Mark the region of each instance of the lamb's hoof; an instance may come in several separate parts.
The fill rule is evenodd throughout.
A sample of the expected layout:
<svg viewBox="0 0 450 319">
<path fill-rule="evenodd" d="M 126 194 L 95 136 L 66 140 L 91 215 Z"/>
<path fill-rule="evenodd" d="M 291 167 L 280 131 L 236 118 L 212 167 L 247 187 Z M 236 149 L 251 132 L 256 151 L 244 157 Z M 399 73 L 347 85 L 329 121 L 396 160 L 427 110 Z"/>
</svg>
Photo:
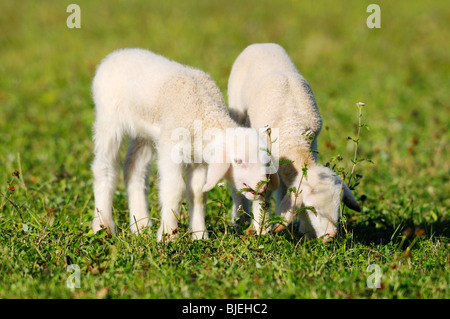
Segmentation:
<svg viewBox="0 0 450 319">
<path fill-rule="evenodd" d="M 204 230 L 199 230 L 201 231 L 192 231 L 190 232 L 191 236 L 191 238 L 195 240 L 199 240 L 202 239 L 207 240 L 209 239 L 209 235 L 208 231 Z"/>
<path fill-rule="evenodd" d="M 93 219 L 92 224 L 92 228 L 95 234 L 96 233 L 105 228 L 107 228 L 107 233 L 115 235 L 116 234 L 115 229 L 115 225 L 113 221 L 110 222 L 105 225 L 107 223 L 103 223 L 101 222 L 99 217 L 97 217 Z"/>
</svg>

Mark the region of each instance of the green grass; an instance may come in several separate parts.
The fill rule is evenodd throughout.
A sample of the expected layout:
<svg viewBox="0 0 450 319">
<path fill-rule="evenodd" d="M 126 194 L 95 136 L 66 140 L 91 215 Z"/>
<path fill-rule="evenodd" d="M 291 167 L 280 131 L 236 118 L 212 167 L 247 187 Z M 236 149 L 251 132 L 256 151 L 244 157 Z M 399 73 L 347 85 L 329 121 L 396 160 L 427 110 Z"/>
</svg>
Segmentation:
<svg viewBox="0 0 450 319">
<path fill-rule="evenodd" d="M 365 24 L 367 3 L 363 1 L 134 1 L 77 1 L 81 8 L 82 29 L 68 29 L 66 25 L 68 1 L 6 1 L 0 3 L 0 282 L 0 298 L 449 298 L 449 156 L 450 92 L 447 87 L 450 76 L 449 62 L 450 14 L 447 2 L 378 1 L 381 7 L 382 29 L 368 29 Z M 208 194 L 207 224 L 212 237 L 209 241 L 190 241 L 187 235 L 187 208 L 184 204 L 180 224 L 181 238 L 169 243 L 155 243 L 159 214 L 155 168 L 150 177 L 150 210 L 156 225 L 139 236 L 131 236 L 127 229 L 128 208 L 123 182 L 119 182 L 114 201 L 114 216 L 119 229 L 117 236 L 112 238 L 103 232 L 93 234 L 90 228 L 93 200 L 90 164 L 92 157 L 91 130 L 94 112 L 90 86 L 97 65 L 106 54 L 120 47 L 141 47 L 150 49 L 182 63 L 200 68 L 211 74 L 225 95 L 228 77 L 233 61 L 246 46 L 255 42 L 276 42 L 284 46 L 313 89 L 325 124 L 319 139 L 319 162 L 324 163 L 341 154 L 342 160 L 338 164 L 348 171 L 352 166 L 354 145 L 347 137 L 355 137 L 358 127 L 356 102 L 364 101 L 363 120 L 371 130 L 362 129 L 357 158 L 370 158 L 375 164 L 364 162 L 356 166 L 356 172 L 364 176 L 353 193 L 362 200 L 362 213 L 345 210 L 339 239 L 325 244 L 318 241 L 303 242 L 300 236 L 287 233 L 258 237 L 233 233 L 230 229 L 231 199 L 227 188 L 216 188 Z M 380 265 L 381 289 L 367 288 L 369 264 Z M 66 284 L 70 263 L 80 266 L 80 288 L 69 289 Z"/>
</svg>

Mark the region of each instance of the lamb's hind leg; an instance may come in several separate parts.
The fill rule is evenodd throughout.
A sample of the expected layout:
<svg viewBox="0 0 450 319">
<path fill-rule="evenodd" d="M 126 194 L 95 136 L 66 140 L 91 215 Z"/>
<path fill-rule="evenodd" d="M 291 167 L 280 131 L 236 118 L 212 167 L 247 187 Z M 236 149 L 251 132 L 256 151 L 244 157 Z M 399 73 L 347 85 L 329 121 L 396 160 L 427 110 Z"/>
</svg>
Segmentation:
<svg viewBox="0 0 450 319">
<path fill-rule="evenodd" d="M 105 227 L 111 232 L 115 234 L 115 226 L 112 215 L 112 204 L 119 168 L 119 152 L 121 141 L 121 135 L 117 132 L 110 129 L 117 126 L 110 123 L 99 123 L 97 122 L 94 127 L 95 132 L 94 139 L 95 144 L 94 149 L 94 160 L 92 164 L 92 169 L 94 180 L 93 185 L 95 202 L 94 217 L 92 223 L 93 230 L 96 232 Z"/>
<path fill-rule="evenodd" d="M 124 165 L 124 179 L 127 190 L 128 198 L 130 221 L 130 231 L 133 233 L 152 223 L 150 219 L 148 204 L 148 182 L 150 162 L 152 158 L 153 151 L 153 147 L 150 141 L 140 138 L 132 139 L 128 150 Z"/>
</svg>

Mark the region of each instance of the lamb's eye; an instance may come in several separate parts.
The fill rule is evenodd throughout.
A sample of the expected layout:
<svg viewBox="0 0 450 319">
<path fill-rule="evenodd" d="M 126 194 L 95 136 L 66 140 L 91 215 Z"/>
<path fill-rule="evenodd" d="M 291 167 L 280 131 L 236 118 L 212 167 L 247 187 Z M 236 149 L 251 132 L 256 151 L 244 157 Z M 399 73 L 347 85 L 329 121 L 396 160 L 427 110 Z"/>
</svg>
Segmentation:
<svg viewBox="0 0 450 319">
<path fill-rule="evenodd" d="M 243 160 L 242 162 L 242 159 L 240 159 L 236 158 L 235 160 L 234 158 L 234 163 L 239 165 L 242 164 Z"/>
</svg>

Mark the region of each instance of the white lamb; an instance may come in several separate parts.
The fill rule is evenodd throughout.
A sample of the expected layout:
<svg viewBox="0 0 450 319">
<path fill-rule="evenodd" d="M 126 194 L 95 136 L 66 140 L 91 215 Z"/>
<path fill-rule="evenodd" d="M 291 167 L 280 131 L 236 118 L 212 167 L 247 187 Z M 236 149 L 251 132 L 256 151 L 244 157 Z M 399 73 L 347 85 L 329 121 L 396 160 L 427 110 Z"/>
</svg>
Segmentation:
<svg viewBox="0 0 450 319">
<path fill-rule="evenodd" d="M 282 183 L 277 195 L 277 210 L 290 224 L 294 217 L 294 212 L 303 206 L 313 206 L 317 214 L 309 210 L 300 213 L 300 231 L 310 237 L 321 237 L 325 240 L 336 235 L 338 228 L 340 198 L 351 209 L 360 211 L 360 207 L 348 187 L 331 169 L 317 164 L 317 153 L 310 150 L 317 150 L 317 137 L 321 129 L 322 121 L 310 86 L 298 71 L 284 49 L 276 44 L 251 44 L 240 54 L 233 65 L 229 79 L 228 92 L 230 113 L 238 122 L 257 129 L 270 125 L 272 133 L 271 137 L 274 160 L 294 161 L 290 164 L 279 166 L 279 173 Z M 253 203 L 254 226 L 257 232 L 268 230 L 261 226 L 259 210 L 261 203 L 261 198 Z M 232 191 L 235 205 L 245 205 L 245 199 Z M 297 192 L 286 193 L 288 188 L 296 187 Z M 303 169 L 307 165 L 307 176 L 302 179 Z M 273 229 L 278 232 L 285 227 L 278 225 Z M 237 218 L 239 212 L 234 208 L 233 217 Z M 313 138 L 312 144 L 308 141 L 309 137 Z"/>
<path fill-rule="evenodd" d="M 189 206 L 189 227 L 192 237 L 197 239 L 209 237 L 205 223 L 206 192 L 213 188 L 223 176 L 236 188 L 256 188 L 258 182 L 266 179 L 265 167 L 270 159 L 260 148 L 268 147 L 254 129 L 240 127 L 230 117 L 221 93 L 209 75 L 199 70 L 185 66 L 143 49 L 124 49 L 113 52 L 104 59 L 98 68 L 93 83 L 93 93 L 96 110 L 96 118 L 94 126 L 95 157 L 92 166 L 94 181 L 95 211 L 92 225 L 95 232 L 105 227 L 111 232 L 116 233 L 112 215 L 112 203 L 119 167 L 119 148 L 125 135 L 130 136 L 130 144 L 124 165 L 124 178 L 128 195 L 131 231 L 135 232 L 151 223 L 149 216 L 147 193 L 149 165 L 154 153 L 158 152 L 159 192 L 161 208 L 161 222 L 157 235 L 158 241 L 166 237 L 177 236 L 180 202 L 186 189 Z M 249 198 L 259 197 L 249 191 L 243 194 Z M 182 177 L 186 169 L 187 183 Z M 276 187 L 276 178 L 270 186 Z"/>
</svg>

